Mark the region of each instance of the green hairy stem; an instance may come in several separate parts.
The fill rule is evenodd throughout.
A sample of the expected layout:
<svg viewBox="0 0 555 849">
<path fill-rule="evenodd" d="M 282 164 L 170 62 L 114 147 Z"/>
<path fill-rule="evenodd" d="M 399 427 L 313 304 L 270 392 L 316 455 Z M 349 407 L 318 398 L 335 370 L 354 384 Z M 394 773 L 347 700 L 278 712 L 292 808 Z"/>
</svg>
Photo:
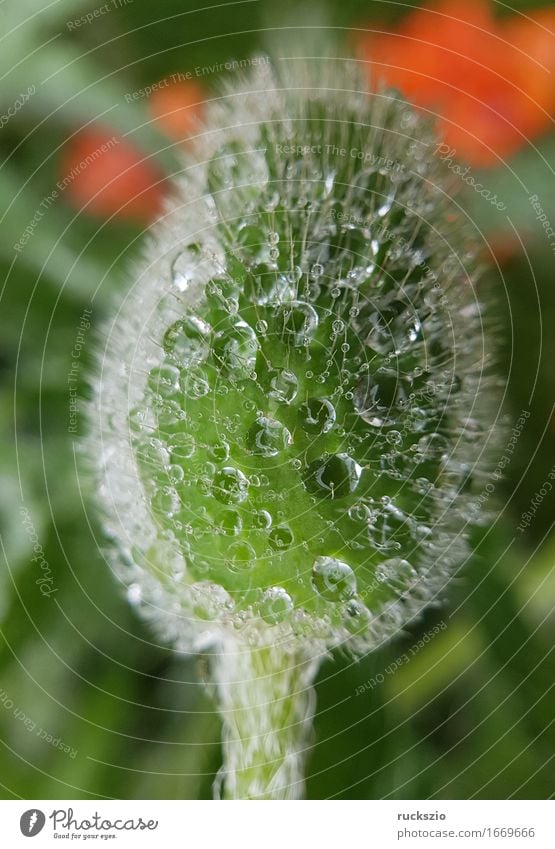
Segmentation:
<svg viewBox="0 0 555 849">
<path fill-rule="evenodd" d="M 220 775 L 223 786 L 222 797 L 228 799 L 302 799 L 304 787 L 304 765 L 310 741 L 312 719 L 315 701 L 314 681 L 319 663 L 300 649 L 275 645 L 249 645 L 246 640 L 232 636 L 224 641 L 221 653 L 217 655 L 212 667 L 218 695 L 218 707 L 223 723 L 223 765 Z"/>
</svg>

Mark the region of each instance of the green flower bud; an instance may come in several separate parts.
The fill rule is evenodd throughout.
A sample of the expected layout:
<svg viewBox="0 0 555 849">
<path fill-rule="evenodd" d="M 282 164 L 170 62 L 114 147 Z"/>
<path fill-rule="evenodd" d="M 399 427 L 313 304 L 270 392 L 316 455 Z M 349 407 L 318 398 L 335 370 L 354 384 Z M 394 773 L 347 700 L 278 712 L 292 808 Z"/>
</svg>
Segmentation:
<svg viewBox="0 0 555 849">
<path fill-rule="evenodd" d="M 427 124 L 392 94 L 366 94 L 356 72 L 338 63 L 315 70 L 295 65 L 291 79 L 266 71 L 250 78 L 211 108 L 203 136 L 186 164 L 172 208 L 156 226 L 132 288 L 107 331 L 93 411 L 94 448 L 101 502 L 118 558 L 118 570 L 134 600 L 163 637 L 186 649 L 223 644 L 258 646 L 259 662 L 270 645 L 293 641 L 307 664 L 331 647 L 347 643 L 355 651 L 368 650 L 404 625 L 441 591 L 451 571 L 466 555 L 472 481 L 484 431 L 481 319 L 473 283 L 472 250 L 432 153 L 434 138 Z M 256 796 L 260 775 L 240 791 Z"/>
</svg>

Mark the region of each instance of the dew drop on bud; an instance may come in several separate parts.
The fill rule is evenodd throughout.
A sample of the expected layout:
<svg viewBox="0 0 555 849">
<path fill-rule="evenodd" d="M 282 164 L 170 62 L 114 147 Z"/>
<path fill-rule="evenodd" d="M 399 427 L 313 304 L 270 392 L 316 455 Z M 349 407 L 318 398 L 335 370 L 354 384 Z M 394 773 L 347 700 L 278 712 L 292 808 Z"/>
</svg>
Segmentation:
<svg viewBox="0 0 555 849">
<path fill-rule="evenodd" d="M 299 409 L 299 420 L 302 428 L 308 433 L 321 434 L 328 433 L 334 425 L 336 418 L 336 412 L 332 403 L 326 398 L 320 399 L 310 399 L 302 404 Z"/>
<path fill-rule="evenodd" d="M 248 378 L 255 368 L 258 349 L 258 343 L 256 334 L 252 327 L 244 321 L 238 320 L 230 328 L 220 331 L 216 336 L 214 351 L 217 357 L 229 374 L 240 379 Z"/>
<path fill-rule="evenodd" d="M 317 460 L 309 465 L 305 480 L 308 489 L 321 496 L 326 496 L 333 499 L 342 498 L 354 492 L 359 483 L 363 469 L 348 454 L 342 454 L 332 455 L 326 459 Z"/>
<path fill-rule="evenodd" d="M 319 595 L 328 600 L 334 602 L 346 601 L 350 599 L 356 594 L 357 586 L 355 574 L 349 565 L 332 557 L 318 557 L 315 561 L 312 568 L 312 583 L 314 588 Z"/>
<path fill-rule="evenodd" d="M 285 525 L 281 525 L 275 527 L 271 532 L 269 536 L 270 545 L 276 550 L 283 550 L 291 546 L 294 540 L 294 536 L 290 528 Z"/>
<path fill-rule="evenodd" d="M 229 545 L 228 552 L 228 561 L 232 571 L 240 572 L 250 569 L 254 564 L 256 557 L 255 549 L 247 541 L 238 541 Z"/>
<path fill-rule="evenodd" d="M 265 457 L 272 457 L 277 455 L 289 445 L 292 441 L 291 435 L 287 428 L 277 421 L 263 416 L 257 419 L 248 432 L 247 439 L 248 448 L 253 454 Z"/>
<path fill-rule="evenodd" d="M 190 434 L 186 433 L 175 433 L 171 437 L 169 446 L 172 462 L 178 464 L 194 455 L 196 446 L 194 437 Z"/>
<path fill-rule="evenodd" d="M 149 372 L 148 381 L 150 389 L 154 392 L 160 395 L 165 396 L 174 394 L 178 389 L 180 373 L 179 369 L 172 365 L 166 363 L 154 368 Z"/>
<path fill-rule="evenodd" d="M 214 479 L 212 488 L 214 496 L 221 502 L 226 504 L 241 503 L 247 498 L 249 482 L 245 475 L 238 469 L 231 467 L 224 467 L 221 471 L 217 473 Z"/>
<path fill-rule="evenodd" d="M 164 334 L 163 345 L 165 351 L 182 367 L 201 364 L 207 359 L 210 352 L 210 340 L 211 328 L 206 322 L 195 316 L 189 316 L 174 323 Z"/>
<path fill-rule="evenodd" d="M 287 618 L 290 613 L 293 609 L 293 602 L 289 594 L 282 587 L 272 587 L 265 591 L 262 597 L 260 605 L 260 614 L 264 620 L 269 624 L 277 624 Z"/>
<path fill-rule="evenodd" d="M 270 386 L 269 397 L 281 403 L 290 404 L 294 401 L 298 391 L 298 381 L 295 375 L 291 372 L 285 369 L 275 369 L 270 374 Z"/>
<path fill-rule="evenodd" d="M 315 309 L 308 303 L 301 301 L 294 301 L 284 309 L 283 316 L 283 329 L 284 333 L 292 337 L 295 345 L 302 346 L 312 339 L 317 328 L 318 324 L 318 315 Z"/>
<path fill-rule="evenodd" d="M 229 510 L 224 512 L 222 517 L 220 526 L 222 531 L 225 535 L 232 536 L 237 535 L 241 532 L 243 524 L 240 515 L 235 511 Z"/>
</svg>

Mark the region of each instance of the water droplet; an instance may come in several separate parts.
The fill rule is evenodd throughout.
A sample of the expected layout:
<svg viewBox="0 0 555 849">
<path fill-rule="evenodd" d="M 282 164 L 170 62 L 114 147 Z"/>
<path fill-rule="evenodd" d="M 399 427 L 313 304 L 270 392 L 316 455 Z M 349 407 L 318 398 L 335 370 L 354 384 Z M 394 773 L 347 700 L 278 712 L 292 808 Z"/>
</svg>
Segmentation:
<svg viewBox="0 0 555 849">
<path fill-rule="evenodd" d="M 411 531 L 411 525 L 404 513 L 392 504 L 384 504 L 383 508 L 373 514 L 369 528 L 369 538 L 371 543 L 379 550 L 399 550 L 401 547 L 401 541 L 405 542 L 410 535 Z"/>
<path fill-rule="evenodd" d="M 182 467 L 175 464 L 173 464 L 168 467 L 168 476 L 170 483 L 175 485 L 183 480 L 184 476 L 184 471 Z"/>
<path fill-rule="evenodd" d="M 318 325 L 318 315 L 315 309 L 308 303 L 301 301 L 293 301 L 283 310 L 283 328 L 284 332 L 292 337 L 295 345 L 301 346 L 311 340 L 315 333 Z"/>
<path fill-rule="evenodd" d="M 229 446 L 227 442 L 222 439 L 220 442 L 214 445 L 210 446 L 208 450 L 208 454 L 211 458 L 217 462 L 224 462 L 228 459 L 230 450 Z"/>
<path fill-rule="evenodd" d="M 142 465 L 152 468 L 166 467 L 169 463 L 169 456 L 168 452 L 160 441 L 161 440 L 151 439 L 141 443 L 137 446 L 136 453 L 137 458 Z"/>
<path fill-rule="evenodd" d="M 370 511 L 367 505 L 362 503 L 358 503 L 351 506 L 348 511 L 348 515 L 351 520 L 357 522 L 367 523 L 370 516 Z"/>
<path fill-rule="evenodd" d="M 267 529 L 271 527 L 272 523 L 272 518 L 271 514 L 267 511 L 263 510 L 259 510 L 254 513 L 252 517 L 253 527 L 261 529 Z"/>
<path fill-rule="evenodd" d="M 156 393 L 162 396 L 168 396 L 173 394 L 178 390 L 180 371 L 175 366 L 165 363 L 150 370 L 148 378 L 148 383 L 151 390 Z"/>
<path fill-rule="evenodd" d="M 175 434 L 172 434 L 170 440 L 170 451 L 172 462 L 176 463 L 180 463 L 184 460 L 188 459 L 194 454 L 196 446 L 194 437 L 190 434 L 186 433 L 179 433 Z"/>
<path fill-rule="evenodd" d="M 397 445 L 401 444 L 403 440 L 400 432 L 396 430 L 389 431 L 386 436 L 386 439 L 388 443 L 393 445 Z"/>
<path fill-rule="evenodd" d="M 347 454 L 342 453 L 331 456 L 324 460 L 317 460 L 310 464 L 307 471 L 306 484 L 308 489 L 321 496 L 328 496 L 333 499 L 345 497 L 355 491 L 361 478 L 362 468 Z"/>
<path fill-rule="evenodd" d="M 298 392 L 298 381 L 295 375 L 290 371 L 283 369 L 277 369 L 270 372 L 270 387 L 269 396 L 280 403 L 291 404 Z"/>
<path fill-rule="evenodd" d="M 208 164 L 207 171 L 208 184 L 211 192 L 216 193 L 230 187 L 240 180 L 242 170 L 248 158 L 237 140 L 222 144 Z"/>
<path fill-rule="evenodd" d="M 185 292 L 192 284 L 196 284 L 203 283 L 208 280 L 213 272 L 213 261 L 211 257 L 207 252 L 203 251 L 203 245 L 197 242 L 189 244 L 177 254 L 171 265 L 170 273 L 173 285 L 181 292 Z"/>
<path fill-rule="evenodd" d="M 228 329 L 216 334 L 215 354 L 229 372 L 240 379 L 249 378 L 256 365 L 256 359 L 258 351 L 258 343 L 255 331 L 245 321 L 239 320 Z"/>
<path fill-rule="evenodd" d="M 373 350 L 383 354 L 399 352 L 412 348 L 422 340 L 422 326 L 418 316 L 411 307 L 401 301 L 397 300 L 388 305 L 372 311 L 369 315 L 365 317 L 365 322 L 373 328 L 366 338 L 366 344 Z"/>
<path fill-rule="evenodd" d="M 132 432 L 136 434 L 153 430 L 154 426 L 154 418 L 151 410 L 147 407 L 136 407 L 130 411 L 128 418 L 129 426 Z"/>
<path fill-rule="evenodd" d="M 255 563 L 256 555 L 254 548 L 247 542 L 241 540 L 230 545 L 228 549 L 228 561 L 232 571 L 242 571 L 248 569 Z"/>
<path fill-rule="evenodd" d="M 299 418 L 301 426 L 306 432 L 318 434 L 324 434 L 330 431 L 334 424 L 336 419 L 336 414 L 335 409 L 331 402 L 325 398 L 319 399 L 310 399 L 302 404 L 299 409 Z"/>
<path fill-rule="evenodd" d="M 270 544 L 275 550 L 284 550 L 293 544 L 294 536 L 290 528 L 284 524 L 276 527 L 270 532 L 269 538 Z"/>
<path fill-rule="evenodd" d="M 334 602 L 347 601 L 353 597 L 357 590 L 357 584 L 355 574 L 349 565 L 332 557 L 318 557 L 312 566 L 312 585 L 319 595 L 328 600 Z"/>
<path fill-rule="evenodd" d="M 266 457 L 273 457 L 286 448 L 292 441 L 291 435 L 287 428 L 282 425 L 279 421 L 262 416 L 257 419 L 248 432 L 247 439 L 247 444 L 250 451 L 254 454 Z"/>
<path fill-rule="evenodd" d="M 356 411 L 364 421 L 376 427 L 395 423 L 399 417 L 399 411 L 406 402 L 409 393 L 401 376 L 395 370 L 382 368 L 375 373 L 367 375 L 359 382 L 355 390 L 353 402 Z"/>
<path fill-rule="evenodd" d="M 225 511 L 221 519 L 221 523 L 220 527 L 224 534 L 231 536 L 237 535 L 241 532 L 243 524 L 240 515 L 235 511 L 229 510 Z"/>
<path fill-rule="evenodd" d="M 383 583 L 392 586 L 407 585 L 416 579 L 417 574 L 410 562 L 404 559 L 398 557 L 394 557 L 381 562 L 376 569 L 376 579 L 379 583 Z"/>
<path fill-rule="evenodd" d="M 241 503 L 247 498 L 249 482 L 245 475 L 238 469 L 231 467 L 225 467 L 220 471 L 216 475 L 213 482 L 213 492 L 215 497 L 221 502 L 226 504 L 237 503 Z"/>
<path fill-rule="evenodd" d="M 289 614 L 293 609 L 293 602 L 289 594 L 282 587 L 272 587 L 264 592 L 260 604 L 260 616 L 269 624 L 276 624 L 286 619 Z"/>
<path fill-rule="evenodd" d="M 163 429 L 174 425 L 184 418 L 184 413 L 179 402 L 175 400 L 167 399 L 162 400 L 158 395 L 156 399 L 153 399 L 152 405 L 156 412 L 159 427 Z"/>
<path fill-rule="evenodd" d="M 209 393 L 210 389 L 209 383 L 205 378 L 205 374 L 199 369 L 186 369 L 181 372 L 180 383 L 182 389 L 186 397 L 191 400 L 195 400 L 205 396 Z"/>
<path fill-rule="evenodd" d="M 188 316 L 176 322 L 166 331 L 163 341 L 163 346 L 166 353 L 174 358 L 182 367 L 195 365 L 199 365 L 207 359 L 210 352 L 210 342 L 211 328 L 207 323 L 195 316 Z"/>
<path fill-rule="evenodd" d="M 351 599 L 345 606 L 344 624 L 348 631 L 353 634 L 359 634 L 365 631 L 371 619 L 371 614 L 363 603 L 355 599 Z"/>
<path fill-rule="evenodd" d="M 179 511 L 181 504 L 178 494 L 173 487 L 161 487 L 152 497 L 151 504 L 153 512 L 161 516 L 170 516 Z"/>
</svg>

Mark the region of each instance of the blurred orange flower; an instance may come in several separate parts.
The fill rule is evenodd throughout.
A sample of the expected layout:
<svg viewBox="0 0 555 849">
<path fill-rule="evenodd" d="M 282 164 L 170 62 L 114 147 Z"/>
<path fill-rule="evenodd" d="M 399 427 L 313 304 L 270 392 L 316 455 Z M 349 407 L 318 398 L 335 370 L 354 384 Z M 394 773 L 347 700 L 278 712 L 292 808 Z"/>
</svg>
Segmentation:
<svg viewBox="0 0 555 849">
<path fill-rule="evenodd" d="M 84 129 L 74 136 L 67 144 L 62 155 L 58 185 L 76 208 L 86 208 L 86 212 L 103 217 L 116 216 L 120 218 L 131 219 L 147 224 L 161 212 L 164 194 L 163 174 L 135 146 L 123 138 L 98 128 Z"/>
<path fill-rule="evenodd" d="M 201 112 L 205 96 L 204 92 L 200 85 L 192 81 L 178 81 L 168 84 L 168 80 L 163 80 L 153 91 L 149 99 L 148 103 L 151 114 L 156 121 L 160 129 L 170 138 L 176 141 L 183 141 L 193 130 Z"/>
<path fill-rule="evenodd" d="M 514 14 L 501 20 L 494 18 L 489 0 L 443 0 L 408 14 L 395 32 L 375 31 L 364 36 L 361 45 L 363 56 L 370 64 L 371 79 L 398 88 L 410 101 L 439 115 L 438 125 L 446 143 L 455 148 L 458 156 L 477 166 L 499 163 L 550 126 L 555 105 L 555 7 L 550 7 L 526 16 Z"/>
</svg>

